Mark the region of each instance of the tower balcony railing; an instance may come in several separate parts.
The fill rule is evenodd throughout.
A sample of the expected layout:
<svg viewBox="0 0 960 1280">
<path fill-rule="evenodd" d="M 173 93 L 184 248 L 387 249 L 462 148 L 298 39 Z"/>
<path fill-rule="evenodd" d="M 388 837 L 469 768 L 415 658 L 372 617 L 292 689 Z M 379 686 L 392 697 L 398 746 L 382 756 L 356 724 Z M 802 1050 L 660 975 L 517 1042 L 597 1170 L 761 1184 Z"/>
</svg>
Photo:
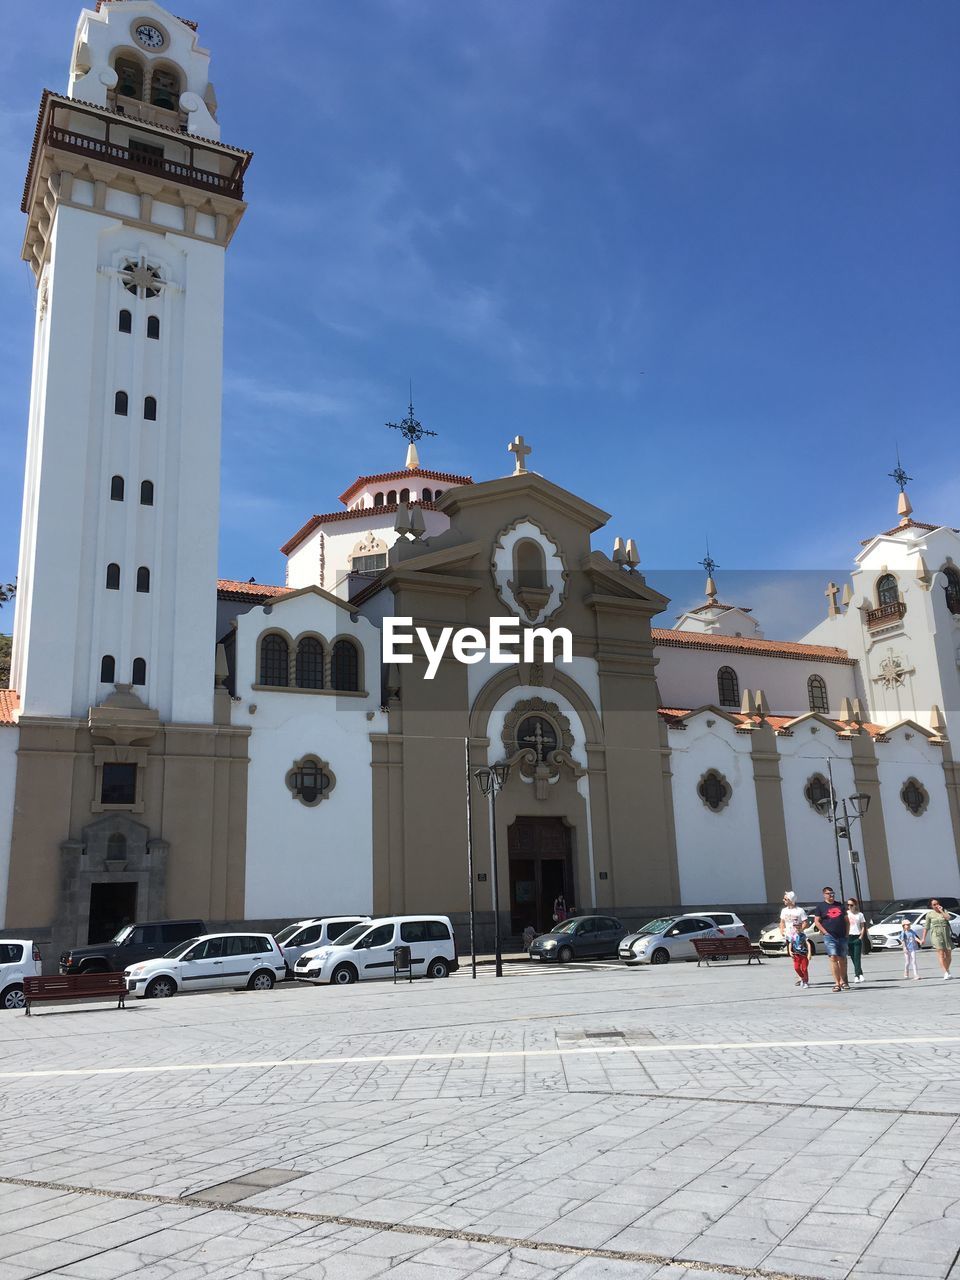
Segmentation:
<svg viewBox="0 0 960 1280">
<path fill-rule="evenodd" d="M 866 619 L 868 628 L 874 629 L 891 625 L 903 618 L 906 612 L 906 604 L 901 601 L 884 603 L 878 607 L 867 612 Z"/>
<path fill-rule="evenodd" d="M 51 123 L 47 129 L 46 140 L 50 146 L 103 160 L 129 168 L 171 178 L 176 182 L 223 194 L 238 199 L 243 199 L 243 178 L 237 173 L 222 175 L 184 162 L 139 152 L 119 143 L 86 135 Z"/>
</svg>

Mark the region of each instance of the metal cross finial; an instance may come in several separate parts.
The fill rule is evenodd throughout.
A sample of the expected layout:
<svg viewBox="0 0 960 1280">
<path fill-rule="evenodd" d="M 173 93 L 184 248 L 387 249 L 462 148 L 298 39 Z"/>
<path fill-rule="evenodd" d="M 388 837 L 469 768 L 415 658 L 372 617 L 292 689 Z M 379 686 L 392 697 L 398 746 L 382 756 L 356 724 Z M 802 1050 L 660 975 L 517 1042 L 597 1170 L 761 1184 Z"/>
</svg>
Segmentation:
<svg viewBox="0 0 960 1280">
<path fill-rule="evenodd" d="M 411 385 L 407 417 L 399 423 L 386 423 L 387 428 L 400 430 L 411 445 L 425 436 L 437 436 L 436 432 L 423 428 L 420 422 L 415 418 L 412 397 L 412 387 Z"/>
<path fill-rule="evenodd" d="M 513 474 L 517 475 L 526 473 L 527 469 L 526 464 L 526 458 L 532 452 L 532 448 L 526 444 L 523 435 L 517 435 L 513 441 L 508 446 L 508 451 L 515 453 L 515 468 Z"/>
<path fill-rule="evenodd" d="M 888 473 L 889 477 L 894 479 L 898 484 L 901 493 L 904 492 L 907 483 L 913 479 L 906 473 L 901 464 L 899 452 L 897 447 L 897 465 L 894 471 Z"/>
<path fill-rule="evenodd" d="M 712 558 L 709 551 L 709 544 L 707 541 L 706 548 L 706 556 L 702 561 L 698 562 L 704 569 L 709 577 L 712 577 L 715 571 L 719 566 Z"/>
</svg>

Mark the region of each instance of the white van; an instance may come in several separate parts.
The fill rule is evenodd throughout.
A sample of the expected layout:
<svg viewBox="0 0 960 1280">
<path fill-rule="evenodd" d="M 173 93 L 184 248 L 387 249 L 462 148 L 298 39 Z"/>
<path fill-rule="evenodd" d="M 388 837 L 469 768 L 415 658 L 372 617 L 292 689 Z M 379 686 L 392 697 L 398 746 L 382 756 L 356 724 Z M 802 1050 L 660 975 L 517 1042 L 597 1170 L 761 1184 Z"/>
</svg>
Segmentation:
<svg viewBox="0 0 960 1280">
<path fill-rule="evenodd" d="M 350 928 L 358 924 L 370 922 L 371 916 L 358 913 L 351 916 L 327 917 L 314 917 L 291 923 L 274 936 L 283 954 L 288 976 L 292 978 L 295 964 L 302 954 L 311 949 L 315 950 L 333 943 Z"/>
<path fill-rule="evenodd" d="M 394 972 L 394 952 L 397 947 L 409 947 L 412 975 L 443 979 L 460 967 L 453 930 L 449 918 L 442 916 L 410 915 L 378 918 L 356 926 L 339 937 L 334 945 L 312 949 L 301 955 L 294 968 L 294 978 L 304 981 L 345 985 L 361 980 L 392 977 Z"/>
</svg>

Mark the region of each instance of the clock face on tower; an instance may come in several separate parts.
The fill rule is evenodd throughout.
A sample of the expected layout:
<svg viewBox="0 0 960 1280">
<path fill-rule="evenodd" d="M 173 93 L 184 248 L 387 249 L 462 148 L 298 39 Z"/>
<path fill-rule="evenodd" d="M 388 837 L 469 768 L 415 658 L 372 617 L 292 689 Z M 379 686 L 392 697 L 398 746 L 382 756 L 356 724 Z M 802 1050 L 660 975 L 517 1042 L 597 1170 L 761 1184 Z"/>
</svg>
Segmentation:
<svg viewBox="0 0 960 1280">
<path fill-rule="evenodd" d="M 142 22 L 134 26 L 134 34 L 139 43 L 144 47 L 153 50 L 162 49 L 166 43 L 166 36 L 160 28 L 150 23 Z"/>
</svg>

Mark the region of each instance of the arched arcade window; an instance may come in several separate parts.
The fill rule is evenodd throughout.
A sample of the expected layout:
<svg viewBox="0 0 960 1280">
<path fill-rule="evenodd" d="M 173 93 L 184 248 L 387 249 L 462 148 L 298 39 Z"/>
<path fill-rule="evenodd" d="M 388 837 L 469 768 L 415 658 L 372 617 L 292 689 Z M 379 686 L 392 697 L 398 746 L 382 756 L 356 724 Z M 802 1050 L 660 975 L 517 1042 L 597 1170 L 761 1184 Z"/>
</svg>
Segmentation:
<svg viewBox="0 0 960 1280">
<path fill-rule="evenodd" d="M 431 502 L 433 499 L 432 489 L 428 488 L 423 488 L 421 496 L 422 501 L 427 502 Z"/>
<path fill-rule="evenodd" d="M 142 66 L 131 57 L 117 57 L 115 64 L 115 68 L 118 78 L 115 94 L 139 100 L 143 100 L 144 74 Z"/>
<path fill-rule="evenodd" d="M 739 707 L 740 703 L 739 681 L 736 673 L 730 666 L 724 666 L 719 669 L 717 676 L 719 705 L 725 707 Z"/>
<path fill-rule="evenodd" d="M 331 687 L 336 690 L 345 691 L 359 691 L 359 655 L 356 645 L 348 639 L 340 639 L 333 645 L 331 667 Z"/>
<path fill-rule="evenodd" d="M 151 101 L 153 105 L 172 111 L 178 110 L 180 94 L 180 80 L 178 75 L 173 71 L 161 68 L 154 68 L 151 79 Z"/>
<path fill-rule="evenodd" d="M 387 505 L 395 505 L 397 501 L 397 490 L 390 490 L 387 495 Z"/>
<path fill-rule="evenodd" d="M 891 574 L 884 574 L 877 580 L 876 587 L 878 606 L 900 603 L 900 595 L 896 578 Z"/>
<path fill-rule="evenodd" d="M 811 675 L 807 682 L 809 706 L 810 711 L 828 715 L 829 709 L 829 703 L 826 682 L 818 675 Z"/>
<path fill-rule="evenodd" d="M 384 504 L 384 494 L 381 490 L 374 495 L 374 507 L 382 507 Z"/>
<path fill-rule="evenodd" d="M 115 475 L 111 478 L 110 495 L 111 501 L 124 501 L 124 491 L 125 487 L 123 477 L 119 475 Z"/>
<path fill-rule="evenodd" d="M 275 633 L 269 633 L 262 638 L 260 646 L 260 684 L 277 687 L 287 687 L 289 683 L 289 648 L 285 637 Z"/>
<path fill-rule="evenodd" d="M 296 657 L 296 684 L 297 688 L 320 689 L 324 688 L 324 652 L 322 642 L 315 637 L 305 637 L 298 642 Z"/>
</svg>

